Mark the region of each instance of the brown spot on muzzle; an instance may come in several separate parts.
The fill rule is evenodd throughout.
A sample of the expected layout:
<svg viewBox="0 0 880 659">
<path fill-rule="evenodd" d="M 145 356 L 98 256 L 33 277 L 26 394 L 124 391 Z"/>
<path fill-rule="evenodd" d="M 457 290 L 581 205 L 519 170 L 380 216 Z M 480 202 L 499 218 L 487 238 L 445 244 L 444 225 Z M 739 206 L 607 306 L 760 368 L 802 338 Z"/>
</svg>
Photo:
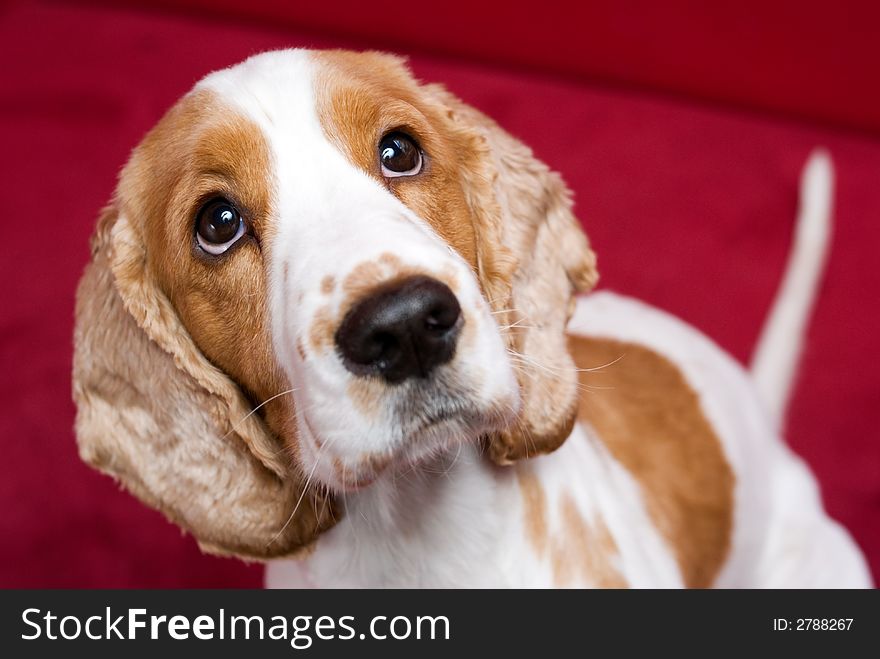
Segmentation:
<svg viewBox="0 0 880 659">
<path fill-rule="evenodd" d="M 335 315 L 329 306 L 323 306 L 317 310 L 313 319 L 309 333 L 309 337 L 312 348 L 317 352 L 332 350 L 335 332 L 338 322 Z"/>
<path fill-rule="evenodd" d="M 327 305 L 319 308 L 314 317 L 309 335 L 312 347 L 317 351 L 333 349 L 335 333 L 347 313 L 360 302 L 374 293 L 377 289 L 391 285 L 400 280 L 418 276 L 425 276 L 436 279 L 447 285 L 454 291 L 453 286 L 457 286 L 454 269 L 450 265 L 437 273 L 431 272 L 428 268 L 410 265 L 403 262 L 400 257 L 390 252 L 385 252 L 375 259 L 364 261 L 354 267 L 343 280 L 341 286 L 343 297 L 336 313 Z M 324 293 L 329 286 L 328 277 L 323 279 L 321 286 Z"/>
<path fill-rule="evenodd" d="M 321 291 L 324 295 L 328 295 L 332 294 L 335 289 L 336 283 L 335 277 L 332 275 L 326 275 L 321 282 Z"/>
</svg>

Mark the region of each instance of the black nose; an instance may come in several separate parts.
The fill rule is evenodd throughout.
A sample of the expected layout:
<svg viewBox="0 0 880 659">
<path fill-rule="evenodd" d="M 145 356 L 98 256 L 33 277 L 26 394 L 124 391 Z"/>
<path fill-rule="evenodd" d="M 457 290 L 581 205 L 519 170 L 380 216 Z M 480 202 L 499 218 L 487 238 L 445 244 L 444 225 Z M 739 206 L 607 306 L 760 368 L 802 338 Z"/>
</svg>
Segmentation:
<svg viewBox="0 0 880 659">
<path fill-rule="evenodd" d="M 414 276 L 380 287 L 355 305 L 345 316 L 335 335 L 335 340 L 347 369 L 358 375 L 372 375 L 381 377 L 389 383 L 398 383 L 413 377 L 427 377 L 435 367 L 452 360 L 459 331 L 460 306 L 453 292 L 443 283 L 427 276 Z"/>
</svg>

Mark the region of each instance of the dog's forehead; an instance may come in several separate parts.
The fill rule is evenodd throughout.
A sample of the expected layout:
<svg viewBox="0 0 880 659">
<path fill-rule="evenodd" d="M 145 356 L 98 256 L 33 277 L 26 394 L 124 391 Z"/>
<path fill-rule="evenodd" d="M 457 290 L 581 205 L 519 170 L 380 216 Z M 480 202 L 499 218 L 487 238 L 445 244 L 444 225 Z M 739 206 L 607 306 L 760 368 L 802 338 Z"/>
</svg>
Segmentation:
<svg viewBox="0 0 880 659">
<path fill-rule="evenodd" d="M 397 96 L 409 96 L 415 86 L 407 71 L 396 58 L 376 53 L 361 53 L 342 51 L 312 51 L 301 48 L 261 53 L 237 65 L 209 74 L 197 84 L 194 91 L 210 91 L 219 102 L 230 106 L 253 121 L 267 133 L 279 138 L 294 138 L 302 149 L 308 148 L 309 140 L 324 141 L 331 128 L 330 106 L 338 95 L 355 87 L 361 94 L 358 102 L 364 102 L 366 89 L 383 98 L 382 103 L 393 104 Z M 355 113 L 357 108 L 348 107 Z"/>
<path fill-rule="evenodd" d="M 209 74 L 196 85 L 195 91 L 207 90 L 213 93 L 217 99 L 239 111 L 265 129 L 283 127 L 298 126 L 304 135 L 308 135 L 311 129 L 320 129 L 315 104 L 315 65 L 311 53 L 306 50 L 285 50 L 265 53 L 252 57 L 237 65 Z"/>
<path fill-rule="evenodd" d="M 333 110 L 334 100 L 354 87 L 373 90 L 372 101 L 382 96 L 380 89 L 394 95 L 395 84 L 410 78 L 394 58 L 378 54 L 294 49 L 263 53 L 230 68 L 210 74 L 197 85 L 194 92 L 208 92 L 218 105 L 247 120 L 263 134 L 270 156 L 276 193 L 275 211 L 279 217 L 288 219 L 318 213 L 325 217 L 351 210 L 352 199 L 358 198 L 361 204 L 388 205 L 388 192 L 373 172 L 352 156 L 351 144 L 362 146 L 374 139 L 371 113 L 345 112 L 347 118 L 354 117 L 358 125 L 340 141 L 333 122 L 341 115 Z M 308 226 L 298 223 L 298 230 L 310 230 Z"/>
</svg>

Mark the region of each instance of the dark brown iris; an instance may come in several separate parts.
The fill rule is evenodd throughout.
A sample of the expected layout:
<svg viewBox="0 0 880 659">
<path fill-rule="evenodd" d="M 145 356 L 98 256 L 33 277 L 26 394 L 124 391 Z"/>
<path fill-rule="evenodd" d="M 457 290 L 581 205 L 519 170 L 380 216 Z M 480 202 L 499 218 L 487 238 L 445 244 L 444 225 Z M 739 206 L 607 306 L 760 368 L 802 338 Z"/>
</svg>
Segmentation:
<svg viewBox="0 0 880 659">
<path fill-rule="evenodd" d="M 391 177 L 405 175 L 413 175 L 419 173 L 422 163 L 422 158 L 420 150 L 413 138 L 406 134 L 398 131 L 388 134 L 380 141 L 378 149 L 380 162 L 385 175 Z"/>
<path fill-rule="evenodd" d="M 238 233 L 242 220 L 240 213 L 230 202 L 222 198 L 218 198 L 211 201 L 202 208 L 197 218 L 196 227 L 197 233 L 205 242 L 215 245 L 222 245 L 234 239 Z"/>
</svg>

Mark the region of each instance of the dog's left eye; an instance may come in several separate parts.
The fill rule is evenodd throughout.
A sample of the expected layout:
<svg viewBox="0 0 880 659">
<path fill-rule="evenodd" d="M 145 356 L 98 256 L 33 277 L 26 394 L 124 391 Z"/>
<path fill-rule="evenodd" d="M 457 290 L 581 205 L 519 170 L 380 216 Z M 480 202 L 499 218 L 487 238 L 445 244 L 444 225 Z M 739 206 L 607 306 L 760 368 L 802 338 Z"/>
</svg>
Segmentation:
<svg viewBox="0 0 880 659">
<path fill-rule="evenodd" d="M 403 132 L 395 131 L 383 137 L 378 146 L 378 152 L 383 176 L 390 178 L 413 176 L 421 172 L 423 161 L 422 154 L 420 149 L 413 138 Z"/>
<path fill-rule="evenodd" d="M 231 202 L 222 198 L 212 200 L 203 206 L 197 215 L 196 224 L 196 231 L 197 241 L 200 247 L 211 255 L 218 255 L 224 253 L 244 235 L 246 228 L 245 223 L 240 213 Z"/>
</svg>

